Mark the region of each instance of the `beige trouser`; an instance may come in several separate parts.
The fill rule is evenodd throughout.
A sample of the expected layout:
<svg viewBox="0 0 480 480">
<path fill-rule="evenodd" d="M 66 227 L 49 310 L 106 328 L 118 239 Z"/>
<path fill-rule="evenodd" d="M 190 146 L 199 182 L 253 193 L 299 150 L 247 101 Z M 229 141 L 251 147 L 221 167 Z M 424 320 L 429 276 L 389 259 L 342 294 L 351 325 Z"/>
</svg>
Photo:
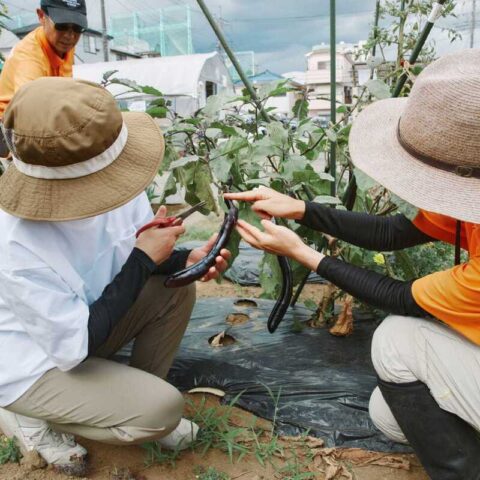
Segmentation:
<svg viewBox="0 0 480 480">
<path fill-rule="evenodd" d="M 182 416 L 183 398 L 179 391 L 163 380 L 166 376 L 187 326 L 195 300 L 195 285 L 176 289 L 168 289 L 163 286 L 164 276 L 153 275 L 142 290 L 137 300 L 125 317 L 121 320 L 105 343 L 96 351 L 95 355 L 68 372 L 63 372 L 56 368 L 47 372 L 23 395 L 6 409 L 22 415 L 46 420 L 56 430 L 111 444 L 140 443 L 165 436 L 177 426 Z M 131 339 L 135 339 L 129 367 L 108 359 Z"/>
<path fill-rule="evenodd" d="M 385 381 L 395 383 L 407 383 L 419 380 L 428 386 L 433 397 L 441 408 L 455 414 L 480 431 L 480 347 L 438 321 L 422 319 L 413 317 L 388 316 L 375 332 L 372 343 L 372 360 L 378 376 Z M 374 423 L 388 437 L 397 442 L 406 443 L 406 439 L 377 386 L 372 395 L 370 401 L 370 414 Z"/>
</svg>

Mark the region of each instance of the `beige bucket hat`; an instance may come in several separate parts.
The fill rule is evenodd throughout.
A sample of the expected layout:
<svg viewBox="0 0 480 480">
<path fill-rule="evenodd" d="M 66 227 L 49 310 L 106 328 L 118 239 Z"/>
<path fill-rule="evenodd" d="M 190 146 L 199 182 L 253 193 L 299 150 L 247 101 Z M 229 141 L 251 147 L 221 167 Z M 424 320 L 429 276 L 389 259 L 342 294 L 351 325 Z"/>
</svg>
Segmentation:
<svg viewBox="0 0 480 480">
<path fill-rule="evenodd" d="M 11 214 L 24 219 L 43 221 L 62 221 L 86 218 L 110 211 L 126 203 L 136 196 L 150 184 L 159 168 L 164 154 L 164 143 L 162 133 L 151 117 L 144 113 L 120 112 L 112 95 L 100 85 L 70 78 L 46 77 L 30 82 L 19 89 L 8 106 L 3 119 L 3 131 L 13 155 L 12 164 L 0 178 L 0 208 Z"/>
<path fill-rule="evenodd" d="M 480 49 L 471 49 L 444 56 L 430 65 L 418 77 L 408 98 L 399 98 L 377 101 L 362 111 L 355 120 L 350 134 L 349 147 L 354 165 L 401 198 L 421 209 L 450 216 L 456 219 L 480 224 Z"/>
</svg>

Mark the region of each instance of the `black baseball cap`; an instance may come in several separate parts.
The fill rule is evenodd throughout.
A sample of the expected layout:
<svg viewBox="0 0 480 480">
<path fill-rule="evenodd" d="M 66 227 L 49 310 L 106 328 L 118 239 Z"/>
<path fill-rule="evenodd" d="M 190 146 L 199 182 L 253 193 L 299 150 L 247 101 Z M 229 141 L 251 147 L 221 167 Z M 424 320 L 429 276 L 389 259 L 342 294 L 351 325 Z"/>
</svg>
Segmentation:
<svg viewBox="0 0 480 480">
<path fill-rule="evenodd" d="M 54 23 L 63 24 L 75 24 L 80 26 L 85 29 L 88 28 L 87 13 L 85 0 L 41 0 L 41 7 L 53 21 Z"/>
</svg>

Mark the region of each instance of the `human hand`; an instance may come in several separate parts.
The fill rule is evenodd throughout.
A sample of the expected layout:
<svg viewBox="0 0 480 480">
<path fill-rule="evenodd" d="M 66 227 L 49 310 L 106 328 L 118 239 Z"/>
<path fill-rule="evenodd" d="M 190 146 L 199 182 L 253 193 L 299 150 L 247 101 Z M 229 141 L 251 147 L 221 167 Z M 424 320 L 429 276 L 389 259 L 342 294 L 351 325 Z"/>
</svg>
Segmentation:
<svg viewBox="0 0 480 480">
<path fill-rule="evenodd" d="M 228 268 L 228 261 L 232 254 L 226 249 L 222 249 L 219 256 L 216 257 L 216 262 L 214 266 L 210 267 L 209 271 L 205 274 L 201 281 L 207 281 L 220 277 L 218 276 Z M 210 252 L 214 245 L 217 238 L 218 234 L 214 234 L 205 245 L 196 249 L 193 249 L 187 259 L 186 268 L 198 262 Z"/>
<path fill-rule="evenodd" d="M 304 244 L 300 237 L 294 232 L 286 227 L 277 225 L 268 220 L 262 220 L 263 232 L 254 226 L 242 220 L 238 220 L 236 228 L 243 239 L 252 246 L 254 247 L 276 255 L 292 258 L 314 272 L 325 255 Z"/>
<path fill-rule="evenodd" d="M 249 202 L 253 202 L 252 206 L 252 210 L 256 212 L 261 218 L 269 220 L 273 217 L 277 217 L 297 220 L 301 220 L 305 213 L 305 201 L 295 199 L 264 186 L 260 186 L 252 190 L 244 192 L 227 193 L 223 194 L 226 199 L 237 200 Z"/>
<path fill-rule="evenodd" d="M 178 225 L 164 228 L 153 227 L 144 231 L 139 235 L 134 247 L 136 247 L 143 251 L 158 265 L 168 259 L 172 253 L 177 240 L 185 231 L 184 225 Z M 165 206 L 160 206 L 154 219 L 165 218 L 167 211 Z"/>
</svg>

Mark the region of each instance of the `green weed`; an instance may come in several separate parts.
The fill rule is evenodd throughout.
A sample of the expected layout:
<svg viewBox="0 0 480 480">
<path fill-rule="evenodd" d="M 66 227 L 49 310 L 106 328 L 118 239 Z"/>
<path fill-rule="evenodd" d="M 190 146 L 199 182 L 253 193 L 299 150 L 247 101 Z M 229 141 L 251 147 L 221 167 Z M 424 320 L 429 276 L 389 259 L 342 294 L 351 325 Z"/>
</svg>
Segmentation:
<svg viewBox="0 0 480 480">
<path fill-rule="evenodd" d="M 14 438 L 0 437 L 0 465 L 7 463 L 18 463 L 21 457 L 22 456 Z"/>
<path fill-rule="evenodd" d="M 209 467 L 206 471 L 204 467 L 198 467 L 194 470 L 195 478 L 198 480 L 230 480 L 231 476 L 230 478 L 225 472 L 220 472 L 213 467 Z"/>
<path fill-rule="evenodd" d="M 177 449 L 178 450 L 162 450 L 158 443 L 153 441 L 142 444 L 142 448 L 144 448 L 147 452 L 147 456 L 145 462 L 148 466 L 155 464 L 166 464 L 172 467 L 176 467 L 176 462 L 180 455 L 181 451 Z"/>
<path fill-rule="evenodd" d="M 238 441 L 244 438 L 245 428 L 233 427 L 230 423 L 230 419 L 233 407 L 242 393 L 240 393 L 231 401 L 223 414 L 219 414 L 218 410 L 213 407 L 205 408 L 206 399 L 204 397 L 199 406 L 195 407 L 191 402 L 187 400 L 194 409 L 194 416 L 190 419 L 199 425 L 200 430 L 193 448 L 200 449 L 203 456 L 210 448 L 217 448 L 227 453 L 231 463 L 241 460 L 245 454 L 249 453 L 249 448 Z"/>
</svg>

